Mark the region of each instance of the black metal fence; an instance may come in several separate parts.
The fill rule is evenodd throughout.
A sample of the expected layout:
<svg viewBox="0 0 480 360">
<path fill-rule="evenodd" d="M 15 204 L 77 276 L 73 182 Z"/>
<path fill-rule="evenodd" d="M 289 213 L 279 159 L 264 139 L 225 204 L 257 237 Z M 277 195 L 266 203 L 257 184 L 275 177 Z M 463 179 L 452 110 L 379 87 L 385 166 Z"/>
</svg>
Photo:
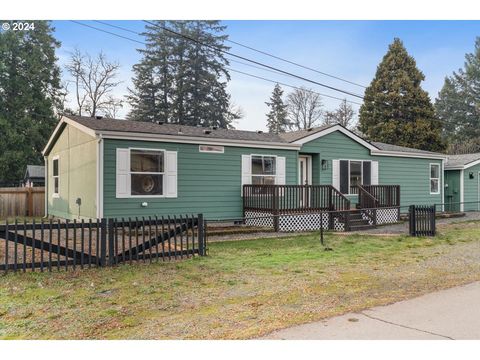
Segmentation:
<svg viewBox="0 0 480 360">
<path fill-rule="evenodd" d="M 110 266 L 124 262 L 169 260 L 189 258 L 195 255 L 206 255 L 206 241 L 203 214 L 195 216 L 133 218 L 123 219 L 107 219 L 72 221 L 46 221 L 27 223 L 16 222 L 0 225 L 0 269 L 5 271 L 32 270 L 49 271 L 55 270 Z"/>
<path fill-rule="evenodd" d="M 411 205 L 409 208 L 409 234 L 412 236 L 435 236 L 436 232 L 436 228 L 435 211 L 436 206 L 427 206 Z"/>
</svg>

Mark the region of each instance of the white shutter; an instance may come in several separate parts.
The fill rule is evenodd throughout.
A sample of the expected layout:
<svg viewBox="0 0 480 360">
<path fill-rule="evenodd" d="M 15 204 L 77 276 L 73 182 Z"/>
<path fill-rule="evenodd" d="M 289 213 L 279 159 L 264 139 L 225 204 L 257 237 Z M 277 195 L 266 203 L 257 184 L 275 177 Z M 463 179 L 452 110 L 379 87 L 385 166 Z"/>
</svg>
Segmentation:
<svg viewBox="0 0 480 360">
<path fill-rule="evenodd" d="M 276 184 L 279 185 L 285 185 L 286 183 L 286 158 L 284 157 L 277 157 L 276 170 L 277 171 L 276 176 Z"/>
<path fill-rule="evenodd" d="M 251 184 L 251 156 L 249 155 L 242 155 L 241 162 L 241 193 L 243 197 L 243 185 L 247 185 Z"/>
<path fill-rule="evenodd" d="M 335 189 L 340 190 L 340 171 L 339 160 L 332 160 L 332 184 Z"/>
<path fill-rule="evenodd" d="M 166 169 L 165 174 L 166 178 L 165 185 L 166 183 L 165 196 L 171 198 L 177 198 L 177 151 L 166 151 Z"/>
<path fill-rule="evenodd" d="M 371 161 L 371 185 L 378 185 L 379 180 L 378 173 L 379 168 L 378 167 L 378 161 Z"/>
<path fill-rule="evenodd" d="M 130 178 L 129 174 L 130 158 L 130 153 L 129 149 L 116 148 L 116 197 L 121 198 L 130 197 Z"/>
</svg>

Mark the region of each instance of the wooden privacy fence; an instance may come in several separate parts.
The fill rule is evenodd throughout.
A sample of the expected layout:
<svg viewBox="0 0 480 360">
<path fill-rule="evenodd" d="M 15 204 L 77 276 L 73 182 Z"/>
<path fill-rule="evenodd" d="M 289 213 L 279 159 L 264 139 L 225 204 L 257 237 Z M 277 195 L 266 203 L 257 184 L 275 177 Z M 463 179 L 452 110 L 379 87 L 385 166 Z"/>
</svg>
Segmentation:
<svg viewBox="0 0 480 360">
<path fill-rule="evenodd" d="M 3 218 L 20 216 L 41 217 L 45 215 L 45 187 L 24 187 L 22 188 L 0 188 L 0 218 Z"/>
<path fill-rule="evenodd" d="M 195 216 L 134 218 L 123 219 L 104 219 L 84 221 L 44 222 L 21 223 L 17 221 L 0 225 L 0 269 L 5 271 L 32 270 L 48 271 L 64 269 L 110 266 L 124 262 L 131 263 L 135 261 L 148 262 L 152 261 L 190 258 L 195 255 L 206 256 L 206 241 L 203 214 Z"/>
<path fill-rule="evenodd" d="M 409 234 L 412 236 L 435 236 L 436 232 L 435 211 L 436 208 L 435 205 L 431 206 L 427 206 L 411 205 L 409 208 Z"/>
</svg>

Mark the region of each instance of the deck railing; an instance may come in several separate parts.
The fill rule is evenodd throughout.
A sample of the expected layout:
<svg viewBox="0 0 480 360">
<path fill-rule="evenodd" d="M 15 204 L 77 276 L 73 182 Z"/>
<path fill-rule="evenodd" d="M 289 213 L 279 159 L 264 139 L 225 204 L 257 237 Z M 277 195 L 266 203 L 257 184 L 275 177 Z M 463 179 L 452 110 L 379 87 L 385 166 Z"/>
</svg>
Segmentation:
<svg viewBox="0 0 480 360">
<path fill-rule="evenodd" d="M 359 187 L 359 203 L 361 208 L 380 207 L 396 207 L 400 206 L 400 185 L 363 185 Z M 373 199 L 370 198 L 373 197 L 376 201 L 372 205 Z M 372 195 L 370 197 L 366 195 L 366 194 Z"/>
<path fill-rule="evenodd" d="M 244 185 L 243 190 L 243 205 L 244 211 L 253 210 L 277 213 L 310 212 L 325 210 L 350 210 L 350 200 L 347 198 L 331 185 Z"/>
<path fill-rule="evenodd" d="M 375 208 L 379 207 L 379 202 L 377 198 L 375 197 L 362 186 L 360 185 L 356 186 L 356 188 L 358 195 L 358 203 L 360 208 L 364 209 Z"/>
</svg>

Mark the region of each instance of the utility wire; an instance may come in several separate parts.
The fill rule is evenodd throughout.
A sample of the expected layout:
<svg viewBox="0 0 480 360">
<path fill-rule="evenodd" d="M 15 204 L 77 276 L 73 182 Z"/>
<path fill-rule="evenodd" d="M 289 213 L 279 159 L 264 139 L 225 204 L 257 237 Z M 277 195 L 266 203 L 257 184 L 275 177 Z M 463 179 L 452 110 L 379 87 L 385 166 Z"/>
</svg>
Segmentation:
<svg viewBox="0 0 480 360">
<path fill-rule="evenodd" d="M 354 85 L 359 87 L 366 88 L 366 86 L 343 78 L 321 71 L 301 64 L 281 57 L 275 55 L 262 50 L 257 49 L 230 39 L 226 39 L 226 41 L 242 47 L 259 53 L 281 61 L 303 68 L 307 70 L 315 72 L 320 74 L 326 76 Z M 95 20 L 95 22 L 118 29 L 138 35 L 141 35 L 133 30 L 112 24 L 103 21 Z"/>
<path fill-rule="evenodd" d="M 214 46 L 205 43 L 192 37 L 178 32 L 168 28 L 168 27 L 161 26 L 150 21 L 144 20 L 144 22 L 168 32 L 184 38 L 188 40 L 196 43 L 200 45 L 228 55 L 269 69 L 278 71 L 279 72 L 299 79 L 320 86 L 327 88 L 331 90 L 339 92 L 362 99 L 363 99 L 363 96 L 341 89 L 328 85 L 319 82 L 275 67 L 258 61 L 254 60 L 248 58 Z"/>
<path fill-rule="evenodd" d="M 322 96 L 342 101 L 347 101 L 347 102 L 361 106 L 362 104 L 337 97 L 317 92 L 312 90 L 301 88 L 300 87 L 288 84 L 274 80 L 255 75 L 244 72 L 227 67 L 228 70 L 234 72 L 242 74 L 251 77 L 259 79 L 273 83 L 275 83 L 288 87 L 296 89 L 302 90 Z"/>
<path fill-rule="evenodd" d="M 226 38 L 226 41 L 242 47 L 262 54 L 281 61 L 303 68 L 307 70 L 315 72 L 325 76 L 333 78 L 359 87 L 366 88 L 366 86 L 346 79 L 324 72 L 304 65 L 272 54 L 265 51 L 260 50 L 247 45 L 242 44 L 237 42 Z"/>
<path fill-rule="evenodd" d="M 281 82 L 241 71 L 228 67 L 228 70 L 242 74 L 248 76 L 255 78 L 273 83 L 277 83 L 282 85 L 288 87 L 296 89 L 302 89 L 297 86 Z M 109 34 L 115 36 L 119 37 L 123 39 L 128 40 L 147 45 L 147 43 L 142 41 L 136 40 L 129 37 L 124 36 L 93 26 L 76 21 L 70 20 L 73 22 L 80 25 Z M 326 97 L 342 101 L 346 100 L 347 102 L 358 105 L 362 105 L 360 103 L 326 94 L 321 93 L 311 90 L 303 88 L 305 90 L 311 93 L 314 93 Z M 262 67 L 250 64 L 232 59 L 228 60 L 238 63 L 256 68 L 261 70 L 283 75 L 282 73 L 275 70 L 266 69 Z M 141 35 L 132 30 L 117 26 L 113 25 L 113 27 L 139 35 Z M 95 21 L 102 24 L 110 25 L 109 24 L 99 21 Z"/>
<path fill-rule="evenodd" d="M 146 45 L 148 44 L 145 42 L 141 41 L 109 31 L 74 20 L 69 20 L 72 22 L 82 26 L 96 30 L 102 32 L 127 40 Z M 280 84 L 288 87 L 300 89 L 300 88 L 295 86 L 269 79 L 230 68 L 229 67 L 230 71 L 240 73 L 252 77 L 266 81 Z M 139 33 L 129 29 L 110 24 L 100 21 L 96 21 L 96 22 L 138 35 L 142 35 Z M 286 73 L 284 71 L 267 65 L 268 70 L 263 67 L 256 66 L 254 67 L 266 71 L 282 74 Z M 328 97 L 342 101 L 345 100 L 350 103 L 360 105 L 362 104 L 345 99 L 340 98 L 329 95 L 323 94 L 313 91 L 306 89 L 308 91 L 319 94 L 323 96 Z M 436 119 L 436 121 L 449 125 L 460 126 L 465 126 L 465 124 L 457 122 L 453 122 L 445 120 L 440 119 Z M 148 21 L 144 20 L 144 22 L 152 24 L 158 27 L 157 25 Z M 244 59 L 244 60 L 256 63 L 254 60 Z M 386 104 L 380 104 L 388 107 L 392 105 Z M 165 29 L 166 31 L 173 32 L 173 31 L 169 29 Z M 185 37 L 178 33 L 174 32 L 180 36 Z M 240 56 L 236 56 L 228 54 L 237 58 Z M 220 49 L 213 48 L 217 51 Z M 241 63 L 240 61 L 236 61 L 237 63 Z M 192 41 L 198 42 L 197 41 L 192 39 Z M 259 63 L 258 64 L 263 66 L 263 64 Z M 248 65 L 252 66 L 251 64 Z M 296 77 L 295 75 L 292 76 Z"/>
</svg>

